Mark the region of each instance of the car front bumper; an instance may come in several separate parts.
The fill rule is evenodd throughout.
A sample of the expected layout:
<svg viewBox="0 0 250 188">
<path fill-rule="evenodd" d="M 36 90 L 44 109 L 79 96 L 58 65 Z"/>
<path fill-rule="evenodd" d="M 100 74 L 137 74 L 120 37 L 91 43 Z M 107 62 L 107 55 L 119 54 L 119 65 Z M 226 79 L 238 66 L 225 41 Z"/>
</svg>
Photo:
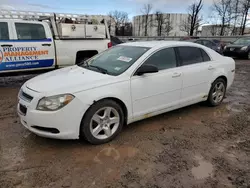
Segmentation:
<svg viewBox="0 0 250 188">
<path fill-rule="evenodd" d="M 88 107 L 89 106 L 85 105 L 79 100 L 75 98 L 67 105 L 63 108 L 57 111 L 42 111 L 36 110 L 36 105 L 37 107 L 38 101 L 42 98 L 40 93 L 35 92 L 24 87 L 21 87 L 23 91 L 33 97 L 32 101 L 28 101 L 19 96 L 19 103 L 18 101 L 17 111 L 21 121 L 22 125 L 32 132 L 40 136 L 49 138 L 62 139 L 79 139 L 79 134 L 81 121 L 84 114 Z M 23 108 L 27 109 L 25 114 L 23 109 Z"/>
<path fill-rule="evenodd" d="M 222 53 L 226 56 L 233 57 L 239 57 L 244 58 L 248 56 L 248 52 L 246 51 L 239 50 L 233 51 L 227 50 Z"/>
</svg>

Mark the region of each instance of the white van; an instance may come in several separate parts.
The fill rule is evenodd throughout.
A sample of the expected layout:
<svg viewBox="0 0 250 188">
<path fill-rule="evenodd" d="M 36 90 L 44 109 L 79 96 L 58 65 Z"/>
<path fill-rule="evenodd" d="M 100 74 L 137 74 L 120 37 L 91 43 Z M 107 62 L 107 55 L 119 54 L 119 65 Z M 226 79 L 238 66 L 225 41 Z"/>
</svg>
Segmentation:
<svg viewBox="0 0 250 188">
<path fill-rule="evenodd" d="M 41 13 L 36 12 L 12 11 L 0 10 L 0 74 L 19 71 L 31 71 L 43 69 L 51 69 L 64 67 L 78 64 L 91 57 L 103 51 L 112 46 L 108 27 L 106 21 L 102 19 L 97 20 L 90 16 L 83 15 L 67 14 Z"/>
</svg>

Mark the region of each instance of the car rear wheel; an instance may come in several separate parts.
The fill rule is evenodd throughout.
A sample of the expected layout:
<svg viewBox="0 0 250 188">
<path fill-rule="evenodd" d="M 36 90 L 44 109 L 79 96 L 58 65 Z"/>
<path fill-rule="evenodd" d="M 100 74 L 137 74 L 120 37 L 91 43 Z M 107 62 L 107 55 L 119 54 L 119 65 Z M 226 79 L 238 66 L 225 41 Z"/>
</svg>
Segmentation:
<svg viewBox="0 0 250 188">
<path fill-rule="evenodd" d="M 208 99 L 207 101 L 210 106 L 217 106 L 221 104 L 225 96 L 226 92 L 226 83 L 224 79 L 220 78 L 216 80 L 215 80 L 211 87 L 209 94 Z"/>
<path fill-rule="evenodd" d="M 84 117 L 81 125 L 80 134 L 85 139 L 92 144 L 103 144 L 110 141 L 116 137 L 122 129 L 124 121 L 124 115 L 121 107 L 115 101 L 109 100 L 103 100 L 92 105 L 88 111 L 86 113 L 85 117 Z"/>
</svg>

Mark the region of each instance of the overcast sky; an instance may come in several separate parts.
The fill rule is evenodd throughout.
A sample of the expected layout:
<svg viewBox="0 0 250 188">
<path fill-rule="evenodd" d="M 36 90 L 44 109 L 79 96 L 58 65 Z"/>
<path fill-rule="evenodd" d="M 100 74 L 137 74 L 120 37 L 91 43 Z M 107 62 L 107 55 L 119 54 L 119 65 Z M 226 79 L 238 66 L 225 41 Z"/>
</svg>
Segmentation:
<svg viewBox="0 0 250 188">
<path fill-rule="evenodd" d="M 28 10 L 48 12 L 76 13 L 85 14 L 106 14 L 110 11 L 115 10 L 124 11 L 128 13 L 130 18 L 137 14 L 140 14 L 141 7 L 146 3 L 152 3 L 154 11 L 156 10 L 160 10 L 164 12 L 173 13 L 186 13 L 188 5 L 195 0 L 58 0 L 51 3 L 54 0 L 0 0 L 0 9 L 24 10 Z M 204 17 L 208 17 L 209 11 L 208 11 L 214 0 L 204 0 L 204 9 L 203 11 Z"/>
</svg>

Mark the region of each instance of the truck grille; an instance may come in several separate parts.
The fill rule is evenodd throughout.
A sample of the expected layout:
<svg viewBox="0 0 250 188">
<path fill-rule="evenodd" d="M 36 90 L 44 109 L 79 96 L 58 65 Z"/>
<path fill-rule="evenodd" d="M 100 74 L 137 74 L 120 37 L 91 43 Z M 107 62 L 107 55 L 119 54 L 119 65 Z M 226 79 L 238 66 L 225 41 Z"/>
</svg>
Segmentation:
<svg viewBox="0 0 250 188">
<path fill-rule="evenodd" d="M 31 102 L 33 99 L 33 97 L 26 93 L 22 91 L 20 93 L 20 98 L 22 98 L 24 100 Z"/>
<path fill-rule="evenodd" d="M 27 109 L 24 105 L 20 104 L 19 103 L 19 108 L 20 112 L 24 115 L 26 115 L 27 111 Z"/>
</svg>

